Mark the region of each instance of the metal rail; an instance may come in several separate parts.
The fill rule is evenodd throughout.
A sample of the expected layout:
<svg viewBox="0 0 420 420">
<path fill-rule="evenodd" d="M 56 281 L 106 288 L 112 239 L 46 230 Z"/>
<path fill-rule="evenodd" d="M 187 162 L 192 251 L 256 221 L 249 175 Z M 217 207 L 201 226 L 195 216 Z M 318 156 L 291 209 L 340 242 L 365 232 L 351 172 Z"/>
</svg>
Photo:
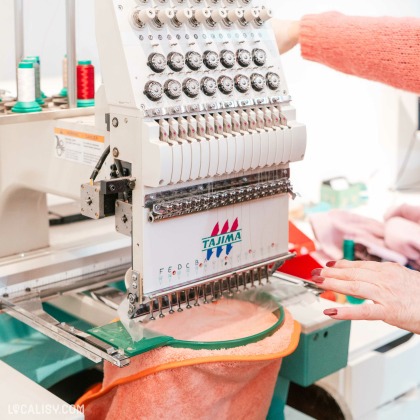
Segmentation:
<svg viewBox="0 0 420 420">
<path fill-rule="evenodd" d="M 23 57 L 24 53 L 24 30 L 23 19 L 24 21 L 23 12 L 23 0 L 14 0 L 14 20 L 15 42 L 15 50 L 16 72 L 16 87 L 18 87 L 17 69 Z"/>
<path fill-rule="evenodd" d="M 77 293 L 102 286 L 122 279 L 128 266 L 122 266 L 94 276 L 90 275 L 78 278 L 68 279 L 42 287 L 33 289 L 28 288 L 24 291 L 8 295 L 7 293 L 0 297 L 0 311 L 4 312 L 60 343 L 97 363 L 106 360 L 119 367 L 127 366 L 130 362 L 129 357 L 117 349 L 83 331 L 79 330 L 68 324 L 59 322 L 42 309 L 42 302 L 56 296 L 68 293 Z"/>
<path fill-rule="evenodd" d="M 77 81 L 76 72 L 76 27 L 75 29 L 76 11 L 75 0 L 66 0 L 66 38 L 67 60 L 68 88 L 67 86 L 68 96 L 68 102 L 69 108 L 77 108 L 77 89 L 76 85 Z"/>
</svg>

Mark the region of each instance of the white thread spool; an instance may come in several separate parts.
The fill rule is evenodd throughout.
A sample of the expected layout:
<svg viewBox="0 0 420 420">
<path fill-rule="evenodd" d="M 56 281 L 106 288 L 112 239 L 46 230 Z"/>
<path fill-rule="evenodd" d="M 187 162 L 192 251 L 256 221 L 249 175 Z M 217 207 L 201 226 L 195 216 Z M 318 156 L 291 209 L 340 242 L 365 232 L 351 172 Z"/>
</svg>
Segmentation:
<svg viewBox="0 0 420 420">
<path fill-rule="evenodd" d="M 244 11 L 244 17 L 245 21 L 249 23 L 258 18 L 259 17 L 259 13 L 258 9 L 254 8 L 246 9 L 248 10 Z"/>
<path fill-rule="evenodd" d="M 203 23 L 211 17 L 211 10 L 208 8 L 203 8 L 195 11 L 195 15 L 194 16 L 197 22 L 199 23 Z"/>
<path fill-rule="evenodd" d="M 190 8 L 185 8 L 176 11 L 176 18 L 180 24 L 185 23 L 189 21 L 193 16 L 193 10 Z"/>
<path fill-rule="evenodd" d="M 212 20 L 216 23 L 218 23 L 225 19 L 227 17 L 227 13 L 225 9 L 220 8 L 212 11 L 211 16 Z"/>
<path fill-rule="evenodd" d="M 34 67 L 35 77 L 35 95 L 36 99 L 40 98 L 42 97 L 40 83 L 40 66 L 36 61 L 32 61 Z"/>
<path fill-rule="evenodd" d="M 263 8 L 265 9 L 262 9 L 259 15 L 259 19 L 263 22 L 270 20 L 273 16 L 273 13 L 271 9 Z"/>
<path fill-rule="evenodd" d="M 233 23 L 237 22 L 238 20 L 243 18 L 244 14 L 244 13 L 243 9 L 238 8 L 230 10 L 227 14 L 227 17 L 230 22 Z"/>
<path fill-rule="evenodd" d="M 33 65 L 35 73 L 35 93 L 36 99 L 38 103 L 43 104 L 44 102 L 42 98 L 42 95 L 40 83 L 40 65 L 38 61 L 38 58 L 34 56 L 30 56 L 25 59 L 21 60 L 24 62 L 28 62 L 33 63 Z"/>
<path fill-rule="evenodd" d="M 35 94 L 35 73 L 34 64 L 30 62 L 23 62 L 19 64 L 18 71 L 18 101 L 23 103 L 30 102 L 34 102 L 36 97 Z"/>
</svg>

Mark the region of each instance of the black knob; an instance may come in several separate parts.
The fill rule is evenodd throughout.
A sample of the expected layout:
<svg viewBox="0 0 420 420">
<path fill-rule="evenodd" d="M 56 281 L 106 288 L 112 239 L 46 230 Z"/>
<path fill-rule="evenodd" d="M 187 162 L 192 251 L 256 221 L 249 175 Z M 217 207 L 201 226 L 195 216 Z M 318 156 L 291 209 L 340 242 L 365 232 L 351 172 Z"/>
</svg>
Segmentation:
<svg viewBox="0 0 420 420">
<path fill-rule="evenodd" d="M 280 76 L 276 73 L 270 72 L 266 74 L 266 81 L 269 88 L 273 90 L 277 90 L 280 86 L 281 82 Z"/>
<path fill-rule="evenodd" d="M 171 52 L 168 56 L 167 60 L 168 64 L 168 65 L 173 71 L 178 72 L 182 70 L 185 64 L 185 60 L 183 55 L 181 53 L 177 52 Z"/>
<path fill-rule="evenodd" d="M 250 65 L 252 58 L 251 53 L 247 50 L 243 49 L 239 49 L 236 55 L 238 64 L 243 67 L 247 67 Z"/>
<path fill-rule="evenodd" d="M 251 76 L 251 84 L 254 90 L 258 91 L 259 92 L 263 90 L 265 86 L 265 80 L 264 76 L 258 73 L 253 73 Z"/>
<path fill-rule="evenodd" d="M 201 81 L 201 88 L 204 94 L 208 96 L 212 96 L 216 93 L 217 89 L 217 84 L 216 80 L 210 77 L 204 77 Z"/>
<path fill-rule="evenodd" d="M 181 83 L 176 80 L 172 79 L 170 79 L 165 82 L 164 87 L 165 94 L 171 99 L 177 99 L 181 96 L 182 92 L 182 88 Z"/>
<path fill-rule="evenodd" d="M 250 86 L 250 81 L 248 77 L 240 74 L 235 77 L 235 86 L 238 91 L 242 93 L 246 93 L 249 90 Z"/>
<path fill-rule="evenodd" d="M 206 67 L 212 70 L 213 70 L 217 68 L 219 64 L 219 57 L 216 51 L 205 51 L 203 55 L 203 61 Z"/>
<path fill-rule="evenodd" d="M 183 83 L 183 90 L 186 95 L 191 98 L 197 97 L 199 95 L 200 91 L 200 86 L 199 82 L 195 79 L 191 78 L 187 78 Z"/>
<path fill-rule="evenodd" d="M 252 56 L 254 63 L 258 66 L 263 66 L 266 62 L 266 60 L 267 56 L 265 51 L 259 48 L 255 48 L 252 52 Z"/>
<path fill-rule="evenodd" d="M 157 101 L 161 99 L 163 95 L 163 88 L 161 84 L 159 82 L 155 81 L 148 81 L 145 86 L 144 93 L 149 99 L 153 101 Z"/>
<path fill-rule="evenodd" d="M 227 76 L 220 76 L 218 80 L 218 86 L 221 92 L 225 94 L 229 94 L 233 92 L 234 87 L 234 83 L 232 78 Z"/>
<path fill-rule="evenodd" d="M 185 60 L 188 67 L 192 70 L 198 70 L 201 68 L 203 61 L 201 56 L 199 53 L 194 51 L 191 51 L 186 54 Z"/>
<path fill-rule="evenodd" d="M 222 50 L 220 54 L 220 60 L 223 66 L 227 68 L 233 68 L 235 64 L 235 55 L 233 51 L 227 50 Z"/>
<path fill-rule="evenodd" d="M 161 73 L 165 70 L 167 62 L 165 56 L 159 53 L 153 53 L 149 55 L 148 60 L 148 64 L 151 69 L 155 72 L 157 73 Z"/>
</svg>

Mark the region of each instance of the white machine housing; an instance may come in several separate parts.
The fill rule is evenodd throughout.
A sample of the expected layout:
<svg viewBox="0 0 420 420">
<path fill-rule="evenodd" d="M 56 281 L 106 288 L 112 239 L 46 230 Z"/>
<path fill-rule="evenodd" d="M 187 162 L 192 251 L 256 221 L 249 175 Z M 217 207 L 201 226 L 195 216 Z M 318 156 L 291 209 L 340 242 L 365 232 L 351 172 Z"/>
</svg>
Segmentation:
<svg viewBox="0 0 420 420">
<path fill-rule="evenodd" d="M 119 229 L 132 236 L 132 272 L 126 279 L 129 290 L 130 315 L 134 315 L 142 304 L 173 292 L 192 288 L 200 284 L 229 279 L 237 274 L 266 266 L 268 276 L 268 264 L 288 259 L 288 195 L 292 190 L 289 180 L 288 163 L 304 159 L 306 144 L 306 127 L 296 121 L 296 117 L 284 76 L 273 30 L 269 21 L 270 11 L 263 6 L 256 7 L 251 1 L 172 1 L 98 0 L 96 4 L 96 29 L 103 79 L 110 112 L 110 146 L 113 156 L 132 168 L 130 176 L 136 180 L 131 203 L 116 202 L 123 210 L 117 211 L 117 227 L 121 225 L 119 219 L 132 221 L 132 227 Z M 185 64 L 181 70 L 175 71 L 166 62 L 175 53 L 181 54 L 184 60 L 191 51 L 205 61 L 197 71 Z M 219 61 L 225 51 L 234 52 L 235 60 L 230 69 Z M 187 79 L 194 79 L 201 87 L 194 97 L 189 96 Z M 264 63 L 257 63 L 255 56 L 257 50 L 263 53 Z M 82 194 L 82 201 L 89 200 L 89 186 Z M 93 214 L 86 205 L 84 214 Z M 247 197 L 245 189 L 252 188 Z M 190 200 L 198 202 L 195 208 Z"/>
</svg>

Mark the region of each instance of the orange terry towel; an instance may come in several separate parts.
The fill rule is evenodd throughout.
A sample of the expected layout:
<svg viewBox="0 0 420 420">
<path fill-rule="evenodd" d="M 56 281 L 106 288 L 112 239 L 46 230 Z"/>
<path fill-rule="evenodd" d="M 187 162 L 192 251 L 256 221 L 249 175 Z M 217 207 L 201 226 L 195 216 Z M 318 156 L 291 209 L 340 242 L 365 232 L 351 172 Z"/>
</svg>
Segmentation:
<svg viewBox="0 0 420 420">
<path fill-rule="evenodd" d="M 195 350 L 179 348 L 163 347 L 132 358 L 129 366 L 121 369 L 106 362 L 104 366 L 104 382 L 89 390 L 76 404 L 84 407 L 86 420 L 121 420 L 181 418 L 185 420 L 194 419 L 240 419 L 259 420 L 265 419 L 269 409 L 282 358 L 294 351 L 298 343 L 300 332 L 300 325 L 285 310 L 285 321 L 282 327 L 271 336 L 255 343 L 230 349 L 214 350 Z M 190 310 L 197 313 L 186 311 L 163 320 L 158 329 L 163 332 L 173 329 L 175 324 L 183 326 L 179 330 L 185 338 L 193 340 L 193 336 L 199 336 L 200 340 L 223 340 L 238 335 L 239 330 L 242 337 L 256 333 L 256 324 L 248 321 L 242 310 L 250 303 L 240 301 L 236 304 L 244 306 L 234 311 L 237 318 L 235 322 L 222 323 L 215 334 L 215 329 L 209 329 L 208 336 L 192 326 L 187 328 L 187 316 L 194 320 L 194 325 L 198 325 L 196 317 L 202 316 L 208 320 L 212 304 Z M 269 328 L 277 320 L 270 311 L 267 315 L 259 314 L 259 331 Z M 232 302 L 227 299 L 218 302 L 218 311 L 226 304 L 232 312 Z"/>
</svg>

